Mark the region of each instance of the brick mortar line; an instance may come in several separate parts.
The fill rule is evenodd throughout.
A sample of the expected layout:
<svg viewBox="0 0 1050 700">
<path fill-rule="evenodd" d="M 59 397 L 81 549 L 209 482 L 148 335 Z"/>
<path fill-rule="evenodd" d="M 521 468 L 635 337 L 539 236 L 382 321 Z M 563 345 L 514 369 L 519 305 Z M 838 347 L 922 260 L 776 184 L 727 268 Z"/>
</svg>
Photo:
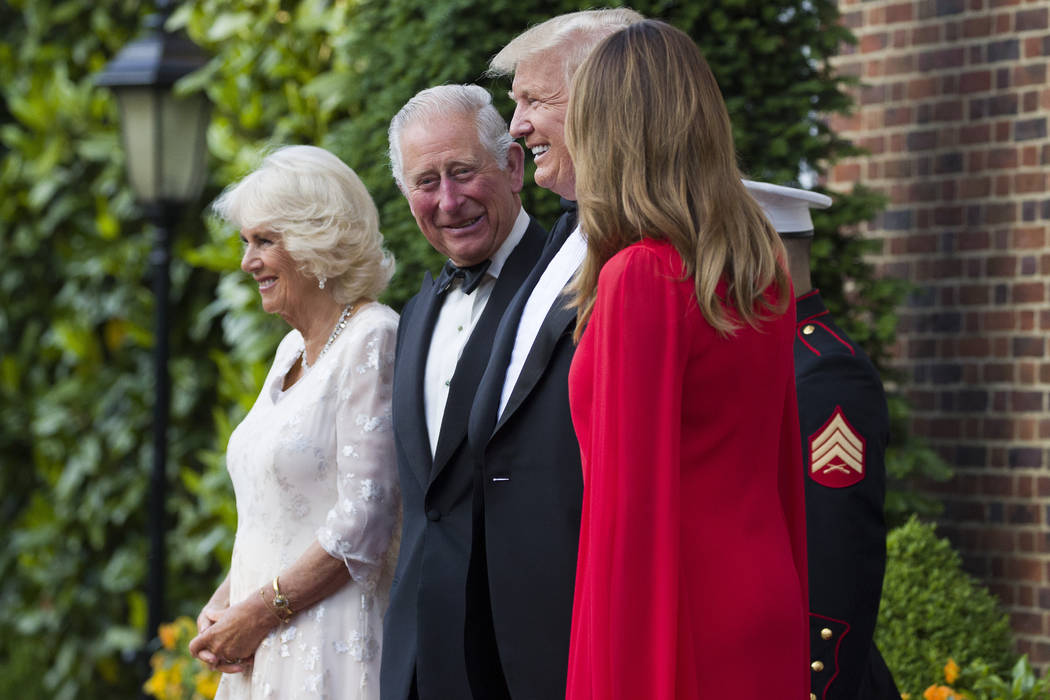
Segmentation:
<svg viewBox="0 0 1050 700">
<path fill-rule="evenodd" d="M 868 139 L 883 136 L 905 135 L 918 131 L 943 131 L 943 127 L 972 127 L 986 124 L 994 128 L 997 123 L 1005 122 L 1028 121 L 1042 117 L 1050 117 L 1050 109 L 1042 109 L 1016 114 L 996 115 L 964 120 L 940 120 L 932 122 L 916 123 L 902 125 L 896 124 L 869 129 L 838 131 L 837 135 L 843 138 L 859 137 Z M 1010 139 L 1003 141 L 997 140 L 993 133 L 989 141 L 970 144 L 961 144 L 962 147 L 977 147 L 1000 144 L 1032 145 L 1050 143 L 1050 136 L 1019 140 Z M 848 156 L 849 160 L 879 157 L 883 154 L 873 154 L 868 156 Z M 898 153 L 924 153 L 925 151 L 901 151 Z"/>
<path fill-rule="evenodd" d="M 837 136 L 853 140 L 851 136 L 860 137 L 853 141 L 857 146 L 860 138 L 870 139 L 885 136 L 907 135 L 919 131 L 944 131 L 944 127 L 953 127 L 957 128 L 977 126 L 986 124 L 993 128 L 999 123 L 1005 122 L 1028 121 L 1042 117 L 1050 117 L 1050 109 L 1022 113 L 1018 115 L 999 115 L 964 121 L 960 120 L 928 122 L 920 124 L 883 126 L 873 129 L 838 131 Z M 979 149 L 999 145 L 1004 148 L 1011 145 L 1021 148 L 1027 145 L 1044 145 L 1050 142 L 1050 136 L 1019 140 L 1010 139 L 1004 141 L 996 140 L 994 133 L 989 141 L 967 144 L 959 144 L 959 148 Z M 884 153 L 854 156 L 836 162 L 836 165 L 849 161 L 862 159 L 867 161 L 885 157 Z M 926 153 L 937 149 L 892 151 L 889 153 L 919 154 Z M 1039 170 L 1039 165 L 1023 167 Z"/>
<path fill-rule="evenodd" d="M 1046 33 L 1046 29 L 1031 29 L 1033 30 L 1011 31 L 1006 33 L 976 38 L 925 44 L 907 44 L 903 46 L 890 46 L 865 52 L 860 50 L 859 43 L 864 39 L 882 32 L 855 33 L 859 45 L 854 52 L 840 54 L 829 58 L 829 64 L 834 68 L 841 69 L 843 65 L 858 63 L 862 65 L 870 60 L 882 60 L 888 58 L 900 58 L 910 53 L 916 57 L 947 49 L 960 49 L 967 51 L 975 47 L 982 47 L 988 44 L 1014 40 L 1018 41 L 1021 53 L 1026 39 L 1042 39 Z M 1024 56 L 1019 52 L 1019 58 L 988 60 L 972 63 L 968 54 L 965 58 L 964 66 L 1010 67 L 1046 61 L 1046 55 Z M 927 71 L 915 70 L 901 75 L 924 74 L 947 69 L 935 68 Z M 850 76 L 863 79 L 863 75 L 857 76 L 851 73 L 846 73 Z"/>
<path fill-rule="evenodd" d="M 947 204 L 971 205 L 1004 204 L 1014 203 L 1023 204 L 1033 201 L 1040 203 L 1046 201 L 1050 188 L 1040 192 L 1028 192 L 994 196 L 985 195 L 978 197 L 957 197 L 953 199 L 921 200 L 889 202 L 887 206 L 888 210 L 911 207 L 920 209 L 939 208 Z M 877 183 L 886 183 L 892 186 L 907 186 L 912 184 L 929 183 L 940 186 L 948 182 L 958 182 L 959 175 L 954 176 L 939 176 L 927 178 L 920 176 L 911 176 L 897 180 L 884 178 L 870 179 L 861 178 L 855 181 L 874 188 Z M 973 173 L 965 176 L 970 178 L 981 177 L 992 177 L 1025 173 L 1015 173 L 1011 172 L 1005 173 L 998 172 L 987 175 Z M 1050 225 L 1050 219 L 1039 219 L 1022 223 L 1032 224 L 1026 228 L 1042 225 Z M 935 228 L 952 228 L 951 225 L 938 224 Z M 1007 228 L 999 224 L 993 226 Z"/>
<path fill-rule="evenodd" d="M 907 84 L 916 80 L 937 79 L 948 77 L 960 77 L 962 72 L 976 72 L 957 69 L 939 69 L 936 74 L 929 73 L 913 74 L 895 74 L 884 79 L 869 80 L 862 86 L 848 88 L 847 92 L 856 100 L 858 110 L 880 105 L 888 102 L 895 103 L 901 101 L 888 98 L 883 101 L 864 104 L 861 100 L 861 94 L 864 90 L 881 87 L 891 87 L 897 84 Z M 909 100 L 916 103 L 941 97 L 957 97 L 965 99 L 1000 94 L 1007 94 L 1031 91 L 1046 91 L 1047 86 L 1034 83 L 1024 85 L 1013 85 L 1001 87 L 994 86 L 984 89 L 961 92 L 940 93 L 929 97 L 917 99 L 906 97 L 902 100 Z M 1043 60 L 1043 64 L 1050 65 L 1050 61 Z M 988 69 L 994 73 L 996 69 Z"/>
<path fill-rule="evenodd" d="M 1008 41 L 1015 38 L 1021 41 L 1026 38 L 1034 37 L 1041 38 L 1047 28 L 1011 29 L 1001 33 L 993 27 L 988 35 L 950 39 L 943 38 L 935 42 L 915 43 L 909 41 L 902 46 L 890 46 L 865 52 L 859 47 L 863 39 L 880 34 L 892 34 L 900 29 L 909 31 L 935 26 L 945 27 L 948 21 L 943 18 L 926 18 L 928 19 L 902 21 L 889 24 L 877 24 L 863 20 L 862 28 L 851 30 L 857 40 L 857 44 L 844 44 L 853 51 L 828 57 L 831 62 L 846 60 L 859 56 L 869 56 L 891 51 L 913 48 L 922 50 L 941 47 L 968 47 L 999 41 Z M 970 20 L 990 19 L 994 20 L 1005 15 L 1016 17 L 1016 10 L 991 13 L 983 11 L 979 14 L 968 14 L 963 18 L 955 20 L 959 25 Z"/>
</svg>

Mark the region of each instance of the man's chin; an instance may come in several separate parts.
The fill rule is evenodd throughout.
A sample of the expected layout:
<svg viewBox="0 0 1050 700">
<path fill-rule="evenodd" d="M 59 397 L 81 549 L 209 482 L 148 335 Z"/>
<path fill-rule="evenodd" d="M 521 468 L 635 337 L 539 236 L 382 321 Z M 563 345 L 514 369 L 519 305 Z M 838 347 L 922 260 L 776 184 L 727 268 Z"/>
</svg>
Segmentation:
<svg viewBox="0 0 1050 700">
<path fill-rule="evenodd" d="M 537 169 L 534 175 L 534 181 L 537 186 L 550 191 L 554 191 L 553 187 L 556 185 L 556 182 L 546 173 L 539 169 Z"/>
<path fill-rule="evenodd" d="M 566 199 L 575 201 L 575 196 L 574 183 L 566 183 L 560 182 L 549 174 L 537 169 L 534 177 L 534 181 L 537 186 L 552 192 Z"/>
<path fill-rule="evenodd" d="M 450 251 L 449 257 L 453 263 L 460 267 L 469 267 L 489 259 L 490 255 L 484 246 L 477 248 L 467 248 Z"/>
</svg>

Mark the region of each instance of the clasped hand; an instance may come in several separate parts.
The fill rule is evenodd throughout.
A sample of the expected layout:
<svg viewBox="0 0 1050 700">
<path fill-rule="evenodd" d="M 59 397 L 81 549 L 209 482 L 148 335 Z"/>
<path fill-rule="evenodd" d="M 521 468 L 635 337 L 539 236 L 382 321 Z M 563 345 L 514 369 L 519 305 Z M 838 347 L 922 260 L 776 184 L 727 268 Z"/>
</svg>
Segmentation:
<svg viewBox="0 0 1050 700">
<path fill-rule="evenodd" d="M 256 649 L 273 626 L 273 618 L 264 609 L 262 617 L 250 598 L 233 606 L 221 607 L 209 605 L 203 609 L 197 619 L 198 635 L 188 643 L 190 652 L 210 668 L 225 673 L 239 673 L 245 671 L 252 663 Z"/>
</svg>

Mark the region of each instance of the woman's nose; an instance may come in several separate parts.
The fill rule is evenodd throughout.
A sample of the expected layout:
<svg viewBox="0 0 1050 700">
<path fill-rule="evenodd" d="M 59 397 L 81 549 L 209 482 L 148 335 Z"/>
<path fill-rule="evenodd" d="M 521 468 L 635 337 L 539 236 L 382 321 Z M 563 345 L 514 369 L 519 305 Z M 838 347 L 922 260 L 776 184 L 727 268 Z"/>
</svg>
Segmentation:
<svg viewBox="0 0 1050 700">
<path fill-rule="evenodd" d="M 241 269 L 246 272 L 251 272 L 257 265 L 258 257 L 256 254 L 253 246 L 249 245 L 245 249 L 241 261 Z"/>
</svg>

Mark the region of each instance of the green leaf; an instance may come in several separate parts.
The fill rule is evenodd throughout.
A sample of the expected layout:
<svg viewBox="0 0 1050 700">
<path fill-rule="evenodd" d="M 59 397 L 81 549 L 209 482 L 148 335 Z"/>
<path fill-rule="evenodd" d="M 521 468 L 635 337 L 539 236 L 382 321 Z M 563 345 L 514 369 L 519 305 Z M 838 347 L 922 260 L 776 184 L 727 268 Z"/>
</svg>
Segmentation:
<svg viewBox="0 0 1050 700">
<path fill-rule="evenodd" d="M 141 581 L 145 571 L 145 564 L 142 559 L 130 551 L 124 550 L 116 553 L 102 570 L 100 583 L 107 593 L 121 593 L 129 591 Z"/>
<path fill-rule="evenodd" d="M 207 33 L 207 39 L 217 42 L 226 40 L 248 29 L 256 19 L 250 12 L 244 11 L 242 12 L 225 12 L 216 16 Z"/>
</svg>

